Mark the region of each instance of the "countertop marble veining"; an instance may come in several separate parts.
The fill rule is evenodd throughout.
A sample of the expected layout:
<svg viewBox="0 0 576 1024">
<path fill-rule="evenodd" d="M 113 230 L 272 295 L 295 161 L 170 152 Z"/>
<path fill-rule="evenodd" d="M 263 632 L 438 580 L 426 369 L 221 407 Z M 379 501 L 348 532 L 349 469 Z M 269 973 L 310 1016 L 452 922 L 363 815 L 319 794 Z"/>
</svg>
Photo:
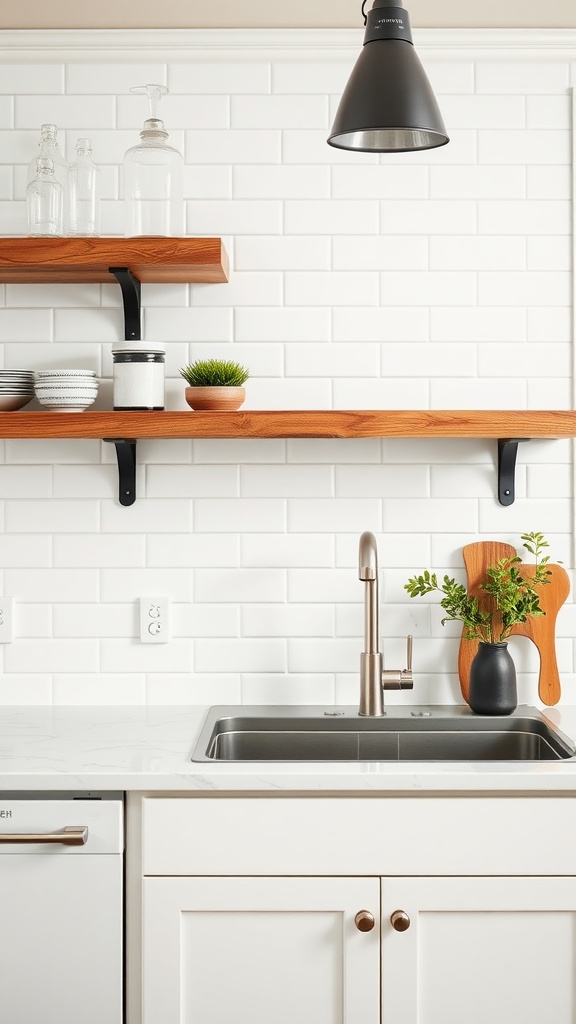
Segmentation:
<svg viewBox="0 0 576 1024">
<path fill-rule="evenodd" d="M 371 792 L 376 793 L 493 792 L 576 793 L 576 761 L 505 763 L 391 763 L 387 762 L 257 763 L 193 763 L 190 756 L 207 712 L 207 706 L 74 706 L 40 707 L 3 707 L 0 713 L 0 786 L 3 791 L 58 791 L 123 790 L 158 792 L 308 793 Z M 542 709 L 546 717 L 576 745 L 576 705 Z"/>
</svg>

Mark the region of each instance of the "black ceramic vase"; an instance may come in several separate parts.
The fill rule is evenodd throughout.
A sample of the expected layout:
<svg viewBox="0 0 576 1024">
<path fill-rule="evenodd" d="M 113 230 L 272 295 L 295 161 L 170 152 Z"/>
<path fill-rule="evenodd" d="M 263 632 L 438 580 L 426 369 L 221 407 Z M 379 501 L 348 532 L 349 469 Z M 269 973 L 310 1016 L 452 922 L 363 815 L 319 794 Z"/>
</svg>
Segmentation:
<svg viewBox="0 0 576 1024">
<path fill-rule="evenodd" d="M 506 715 L 512 713 L 517 705 L 517 693 L 515 665 L 508 651 L 508 646 L 506 642 L 494 643 L 480 642 L 470 668 L 469 695 L 468 703 L 474 713 L 486 715 Z"/>
</svg>

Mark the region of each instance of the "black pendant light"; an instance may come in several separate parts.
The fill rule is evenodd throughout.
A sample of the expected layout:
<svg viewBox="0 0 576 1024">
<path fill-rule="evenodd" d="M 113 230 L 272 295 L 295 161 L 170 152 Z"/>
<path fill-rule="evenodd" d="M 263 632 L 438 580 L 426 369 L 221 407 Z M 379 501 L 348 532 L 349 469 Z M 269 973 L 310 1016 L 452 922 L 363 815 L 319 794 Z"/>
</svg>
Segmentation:
<svg viewBox="0 0 576 1024">
<path fill-rule="evenodd" d="M 353 69 L 341 99 L 328 141 L 331 146 L 358 152 L 398 152 L 424 150 L 445 145 L 449 140 L 437 102 L 426 74 L 413 46 L 409 17 L 400 0 L 375 0 L 372 9 L 365 15 L 367 0 L 363 0 L 362 9 L 366 30 L 363 48 Z"/>
</svg>

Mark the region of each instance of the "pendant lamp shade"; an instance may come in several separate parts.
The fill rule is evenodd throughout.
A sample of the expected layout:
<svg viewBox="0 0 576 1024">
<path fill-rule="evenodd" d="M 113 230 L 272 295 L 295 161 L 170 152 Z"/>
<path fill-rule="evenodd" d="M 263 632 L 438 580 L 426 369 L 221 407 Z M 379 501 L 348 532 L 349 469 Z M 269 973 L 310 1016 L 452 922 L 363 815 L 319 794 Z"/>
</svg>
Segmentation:
<svg viewBox="0 0 576 1024">
<path fill-rule="evenodd" d="M 440 111 L 429 81 L 413 46 L 408 13 L 397 0 L 375 0 L 373 8 L 366 17 L 366 33 L 362 51 L 353 69 L 341 99 L 328 141 L 333 147 L 360 152 L 398 152 L 424 150 L 445 145 L 449 140 Z"/>
</svg>

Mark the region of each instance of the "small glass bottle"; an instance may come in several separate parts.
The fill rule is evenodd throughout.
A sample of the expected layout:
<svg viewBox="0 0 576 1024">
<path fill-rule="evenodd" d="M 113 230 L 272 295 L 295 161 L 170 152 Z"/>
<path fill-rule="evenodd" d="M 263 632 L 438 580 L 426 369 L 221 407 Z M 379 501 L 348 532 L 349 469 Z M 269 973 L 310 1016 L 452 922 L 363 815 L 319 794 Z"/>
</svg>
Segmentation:
<svg viewBox="0 0 576 1024">
<path fill-rule="evenodd" d="M 81 138 L 77 140 L 76 151 L 76 160 L 69 166 L 69 234 L 75 236 L 97 236 L 99 232 L 99 207 L 97 191 L 97 181 L 98 167 L 94 164 L 90 139 Z"/>
<path fill-rule="evenodd" d="M 37 157 L 49 158 L 53 163 L 53 171 L 55 179 L 59 182 L 62 188 L 62 227 L 58 234 L 67 234 L 69 222 L 68 218 L 69 170 L 68 163 L 60 151 L 58 143 L 58 130 L 55 124 L 43 124 L 40 129 L 39 150 L 37 154 L 30 163 L 28 169 L 28 184 L 37 176 Z"/>
<path fill-rule="evenodd" d="M 26 188 L 28 235 L 33 236 L 61 236 L 63 232 L 63 187 L 55 178 L 53 161 L 47 157 L 38 157 L 36 161 L 36 176 Z"/>
<path fill-rule="evenodd" d="M 177 150 L 167 144 L 168 134 L 165 130 L 163 121 L 156 117 L 159 98 L 168 91 L 162 85 L 147 85 L 130 90 L 134 92 L 145 91 L 150 103 L 150 116 L 144 123 L 144 127 L 140 135 L 141 142 L 126 152 L 123 165 L 124 177 L 125 236 L 170 236 L 182 234 L 184 225 L 183 182 L 183 157 Z"/>
</svg>

